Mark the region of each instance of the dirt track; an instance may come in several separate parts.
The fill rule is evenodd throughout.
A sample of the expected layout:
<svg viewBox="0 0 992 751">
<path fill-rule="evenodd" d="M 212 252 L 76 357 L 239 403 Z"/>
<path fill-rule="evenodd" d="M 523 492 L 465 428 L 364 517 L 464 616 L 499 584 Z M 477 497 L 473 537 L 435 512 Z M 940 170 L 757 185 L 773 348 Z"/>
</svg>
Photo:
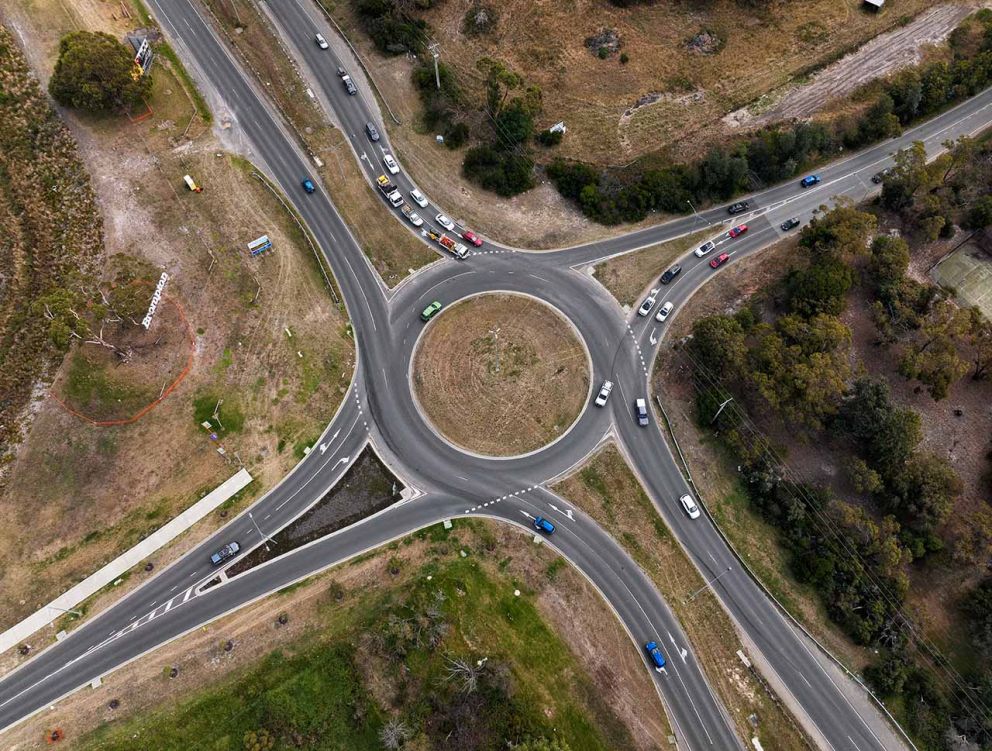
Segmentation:
<svg viewBox="0 0 992 751">
<path fill-rule="evenodd" d="M 920 62 L 924 48 L 944 41 L 961 21 L 975 10 L 989 3 L 971 3 L 942 5 L 924 13 L 907 25 L 879 36 L 817 73 L 808 84 L 787 88 L 772 107 L 757 115 L 752 114 L 747 107 L 735 111 L 723 118 L 727 125 L 755 127 L 784 119 L 801 119 L 810 117 L 831 100 L 848 94 L 869 81 L 888 75 L 897 70 Z"/>
</svg>

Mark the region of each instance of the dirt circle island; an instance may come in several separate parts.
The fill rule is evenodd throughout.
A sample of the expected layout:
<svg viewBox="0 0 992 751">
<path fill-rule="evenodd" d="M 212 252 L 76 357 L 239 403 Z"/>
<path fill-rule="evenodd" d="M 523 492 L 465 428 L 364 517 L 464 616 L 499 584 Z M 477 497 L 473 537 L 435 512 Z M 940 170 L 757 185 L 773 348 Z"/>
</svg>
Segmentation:
<svg viewBox="0 0 992 751">
<path fill-rule="evenodd" d="M 474 453 L 492 456 L 513 456 L 536 450 L 562 435 L 576 419 L 587 400 L 590 374 L 587 352 L 571 325 L 550 307 L 530 297 L 505 293 L 494 293 L 469 298 L 441 311 L 425 332 L 413 357 L 412 382 L 418 403 L 435 430 L 452 443 Z"/>
</svg>

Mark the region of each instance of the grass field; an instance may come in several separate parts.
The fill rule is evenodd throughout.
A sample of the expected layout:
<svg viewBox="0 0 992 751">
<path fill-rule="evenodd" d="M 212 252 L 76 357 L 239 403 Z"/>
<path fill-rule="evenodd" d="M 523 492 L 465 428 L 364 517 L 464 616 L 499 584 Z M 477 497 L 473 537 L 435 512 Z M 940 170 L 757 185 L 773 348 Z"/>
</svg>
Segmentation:
<svg viewBox="0 0 992 751">
<path fill-rule="evenodd" d="M 987 318 L 992 319 L 992 257 L 974 244 L 968 243 L 959 248 L 935 267 L 931 273 L 935 281 L 942 286 L 952 291 L 962 306 L 977 306 Z"/>
<path fill-rule="evenodd" d="M 136 740 L 158 750 L 248 748 L 263 738 L 260 748 L 381 749 L 386 724 L 405 728 L 403 748 L 482 750 L 539 738 L 559 739 L 575 751 L 660 748 L 668 729 L 660 704 L 636 649 L 589 585 L 548 550 L 533 547 L 524 536 L 492 523 L 460 522 L 451 533 L 434 527 L 312 581 L 285 590 L 193 635 L 124 670 L 136 673 L 133 682 L 115 673 L 93 697 L 92 691 L 72 698 L 48 720 L 72 734 L 73 747 L 87 751 L 133 749 Z M 558 599 L 564 594 L 583 613 L 570 622 Z M 600 626 L 585 634 L 577 621 L 593 616 Z M 108 714 L 107 696 L 119 697 L 120 709 Z M 181 666 L 175 680 L 163 675 L 170 664 Z M 273 628 L 277 613 L 284 613 L 285 627 Z M 475 686 L 465 683 L 466 669 L 474 674 Z"/>
<path fill-rule="evenodd" d="M 433 426 L 452 442 L 475 452 L 492 455 L 516 455 L 537 449 L 566 432 L 586 403 L 590 379 L 587 355 L 572 328 L 551 308 L 528 297 L 500 294 L 475 297 L 442 311 L 426 331 L 414 355 L 413 380 L 418 401 Z"/>
<path fill-rule="evenodd" d="M 689 602 L 689 595 L 701 589 L 705 583 L 667 527 L 617 449 L 610 445 L 595 455 L 572 475 L 555 486 L 554 490 L 575 504 L 612 534 L 650 577 L 680 621 L 690 640 L 693 651 L 727 709 L 741 738 L 758 737 L 763 748 L 790 751 L 810 746 L 794 720 L 763 681 L 741 664 L 735 652 L 744 648 L 732 623 L 710 590 L 705 590 Z M 753 714 L 758 718 L 757 728 L 747 718 Z M 677 503 L 677 499 L 660 499 L 665 503 Z"/>
</svg>

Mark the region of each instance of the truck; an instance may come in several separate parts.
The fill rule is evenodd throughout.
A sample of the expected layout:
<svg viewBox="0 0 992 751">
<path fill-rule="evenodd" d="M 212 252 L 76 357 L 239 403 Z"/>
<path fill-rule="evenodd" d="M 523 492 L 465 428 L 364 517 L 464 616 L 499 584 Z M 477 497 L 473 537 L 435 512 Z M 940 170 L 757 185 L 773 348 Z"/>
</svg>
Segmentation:
<svg viewBox="0 0 992 751">
<path fill-rule="evenodd" d="M 384 175 L 380 175 L 377 179 L 377 186 L 393 207 L 400 207 L 403 203 L 403 199 L 396 185 L 390 182 L 388 178 Z"/>
<path fill-rule="evenodd" d="M 411 206 L 404 204 L 402 207 L 401 211 L 404 215 L 411 223 L 414 227 L 420 227 L 423 223 L 423 219 L 413 210 Z"/>
<path fill-rule="evenodd" d="M 353 95 L 357 94 L 357 87 L 348 74 L 342 76 L 341 79 L 345 87 L 348 94 Z"/>
<path fill-rule="evenodd" d="M 446 249 L 458 258 L 463 260 L 468 254 L 468 248 L 463 244 L 458 243 L 446 235 L 442 234 L 437 241 L 440 245 Z"/>
</svg>

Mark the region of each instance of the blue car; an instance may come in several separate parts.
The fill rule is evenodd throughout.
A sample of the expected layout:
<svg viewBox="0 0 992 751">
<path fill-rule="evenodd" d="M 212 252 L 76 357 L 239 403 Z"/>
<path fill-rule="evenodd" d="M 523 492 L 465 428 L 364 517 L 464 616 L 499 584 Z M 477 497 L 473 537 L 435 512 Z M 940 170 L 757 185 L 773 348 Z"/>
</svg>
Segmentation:
<svg viewBox="0 0 992 751">
<path fill-rule="evenodd" d="M 817 175 L 811 175 L 804 177 L 801 181 L 801 186 L 805 188 L 810 187 L 821 182 L 821 178 Z"/>
<path fill-rule="evenodd" d="M 550 535 L 554 533 L 555 527 L 550 521 L 539 516 L 534 519 L 533 525 L 537 531 Z"/>
<path fill-rule="evenodd" d="M 650 659 L 656 670 L 659 670 L 666 665 L 666 661 L 660 649 L 655 641 L 650 641 L 645 644 L 645 649 L 647 652 Z"/>
<path fill-rule="evenodd" d="M 315 192 L 315 187 L 313 183 L 309 178 L 304 178 L 301 183 L 306 193 L 311 194 Z"/>
</svg>

